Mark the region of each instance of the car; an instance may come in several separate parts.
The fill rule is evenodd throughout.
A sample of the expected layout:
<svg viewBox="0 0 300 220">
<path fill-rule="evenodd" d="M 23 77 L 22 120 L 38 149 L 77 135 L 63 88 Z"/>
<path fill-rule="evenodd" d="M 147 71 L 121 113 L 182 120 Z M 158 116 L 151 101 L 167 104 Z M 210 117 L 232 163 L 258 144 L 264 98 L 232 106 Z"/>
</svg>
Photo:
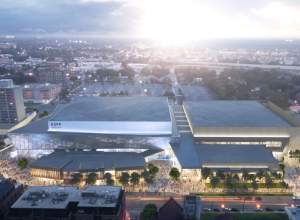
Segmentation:
<svg viewBox="0 0 300 220">
<path fill-rule="evenodd" d="M 210 208 L 204 208 L 203 211 L 206 212 L 211 212 L 213 210 Z"/>
<path fill-rule="evenodd" d="M 274 210 L 268 207 L 264 209 L 266 210 L 264 211 L 270 212 L 274 211 Z"/>
<path fill-rule="evenodd" d="M 217 208 L 213 208 L 213 212 L 219 212 L 221 211 Z"/>
<path fill-rule="evenodd" d="M 239 209 L 235 208 L 231 208 L 231 212 L 239 212 Z"/>
<path fill-rule="evenodd" d="M 264 210 L 260 208 L 257 209 L 255 209 L 255 212 L 262 212 Z"/>
</svg>

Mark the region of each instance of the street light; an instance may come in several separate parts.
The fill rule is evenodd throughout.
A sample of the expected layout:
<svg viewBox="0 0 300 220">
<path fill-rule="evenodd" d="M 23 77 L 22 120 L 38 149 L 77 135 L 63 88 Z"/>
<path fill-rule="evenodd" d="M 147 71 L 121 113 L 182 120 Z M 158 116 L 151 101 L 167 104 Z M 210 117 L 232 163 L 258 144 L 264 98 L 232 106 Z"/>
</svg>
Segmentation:
<svg viewBox="0 0 300 220">
<path fill-rule="evenodd" d="M 225 204 L 221 204 L 221 208 L 224 209 L 225 209 Z"/>
<path fill-rule="evenodd" d="M 260 204 L 256 204 L 256 209 L 260 209 L 261 207 L 261 205 Z"/>
</svg>

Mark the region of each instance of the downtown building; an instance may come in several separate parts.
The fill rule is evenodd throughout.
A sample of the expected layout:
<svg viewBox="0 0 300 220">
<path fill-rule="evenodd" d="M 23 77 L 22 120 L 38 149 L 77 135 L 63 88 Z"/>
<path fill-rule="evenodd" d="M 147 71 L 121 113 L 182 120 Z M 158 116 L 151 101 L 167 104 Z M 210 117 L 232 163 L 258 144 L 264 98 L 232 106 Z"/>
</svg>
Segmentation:
<svg viewBox="0 0 300 220">
<path fill-rule="evenodd" d="M 245 168 L 250 172 L 256 172 L 260 170 L 268 170 L 275 172 L 279 170 L 279 160 L 288 149 L 297 148 L 300 142 L 299 137 L 299 127 L 291 124 L 280 115 L 264 104 L 254 101 L 213 101 L 185 102 L 181 105 L 170 104 L 166 98 L 156 97 L 79 97 L 66 104 L 60 104 L 49 117 L 37 120 L 27 126 L 10 132 L 9 136 L 15 147 L 15 152 L 20 156 L 40 158 L 31 165 L 31 173 L 34 177 L 44 179 L 51 179 L 57 182 L 67 182 L 73 173 L 81 172 L 84 176 L 91 172 L 96 172 L 100 179 L 106 171 L 117 177 L 123 172 L 143 172 L 146 163 L 152 160 L 166 160 L 182 171 L 182 176 L 201 177 L 201 168 L 205 167 L 210 169 L 241 173 Z"/>
</svg>

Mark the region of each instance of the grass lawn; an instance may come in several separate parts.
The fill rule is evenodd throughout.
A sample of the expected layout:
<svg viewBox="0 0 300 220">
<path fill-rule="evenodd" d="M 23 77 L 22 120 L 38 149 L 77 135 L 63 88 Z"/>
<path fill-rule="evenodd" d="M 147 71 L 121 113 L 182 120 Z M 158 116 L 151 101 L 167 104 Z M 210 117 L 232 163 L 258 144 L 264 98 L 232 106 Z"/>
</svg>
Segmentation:
<svg viewBox="0 0 300 220">
<path fill-rule="evenodd" d="M 262 212 L 264 213 L 234 213 L 230 214 L 234 217 L 235 220 L 288 220 L 288 216 L 286 214 L 282 213 L 268 213 Z M 218 216 L 222 214 L 223 213 L 202 213 L 201 216 L 201 220 L 213 220 Z"/>
</svg>

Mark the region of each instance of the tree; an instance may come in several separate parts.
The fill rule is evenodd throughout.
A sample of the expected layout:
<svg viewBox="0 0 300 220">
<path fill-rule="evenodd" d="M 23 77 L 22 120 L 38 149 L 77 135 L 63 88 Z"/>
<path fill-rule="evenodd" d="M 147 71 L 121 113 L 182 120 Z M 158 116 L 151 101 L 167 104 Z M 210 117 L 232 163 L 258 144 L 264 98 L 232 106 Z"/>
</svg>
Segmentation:
<svg viewBox="0 0 300 220">
<path fill-rule="evenodd" d="M 138 173 L 134 172 L 131 174 L 130 181 L 133 185 L 138 185 L 140 180 L 140 175 Z"/>
<path fill-rule="evenodd" d="M 150 174 L 153 175 L 154 178 L 159 171 L 159 168 L 154 165 L 150 163 L 148 165 L 148 169 Z"/>
<path fill-rule="evenodd" d="M 169 177 L 170 176 L 172 180 L 178 181 L 180 176 L 180 173 L 178 169 L 174 167 L 173 167 L 169 173 Z"/>
<path fill-rule="evenodd" d="M 106 173 L 104 174 L 104 178 L 105 180 L 107 185 L 114 185 L 114 180 L 112 178 L 112 174 L 110 173 Z"/>
<path fill-rule="evenodd" d="M 107 185 L 113 186 L 115 183 L 114 179 L 107 179 L 106 182 Z"/>
<path fill-rule="evenodd" d="M 245 181 L 249 180 L 250 177 L 249 174 L 248 170 L 244 169 L 242 172 L 242 176 L 244 180 Z"/>
<path fill-rule="evenodd" d="M 39 116 L 40 118 L 48 116 L 50 114 L 46 111 L 43 111 L 43 112 L 39 114 Z"/>
<path fill-rule="evenodd" d="M 207 179 L 210 175 L 211 174 L 211 170 L 208 168 L 202 168 L 201 171 L 201 175 L 203 179 Z"/>
<path fill-rule="evenodd" d="M 288 184 L 286 182 L 282 181 L 281 183 L 280 181 L 280 185 L 282 188 L 286 188 L 287 189 L 288 188 Z"/>
<path fill-rule="evenodd" d="M 87 179 L 86 178 L 86 183 L 94 185 L 96 183 L 97 179 L 97 174 L 95 173 L 89 173 Z"/>
<path fill-rule="evenodd" d="M 80 173 L 73 173 L 71 176 L 71 181 L 70 179 L 71 184 L 79 184 L 81 182 L 82 178 L 82 174 Z"/>
<path fill-rule="evenodd" d="M 225 182 L 225 187 L 230 189 L 231 188 L 233 187 L 232 179 L 231 175 L 227 175 L 225 179 L 225 180 L 224 184 Z"/>
<path fill-rule="evenodd" d="M 17 163 L 18 167 L 22 170 L 26 168 L 28 164 L 28 160 L 26 158 L 22 158 L 20 159 L 19 159 Z"/>
<path fill-rule="evenodd" d="M 233 177 L 233 181 L 235 182 L 239 182 L 240 179 L 238 175 L 236 173 Z"/>
<path fill-rule="evenodd" d="M 251 184 L 253 189 L 256 190 L 260 187 L 259 186 L 257 182 L 255 181 L 257 180 L 252 180 L 252 183 Z"/>
<path fill-rule="evenodd" d="M 155 204 L 147 204 L 144 208 L 141 214 L 141 218 L 139 219 L 144 220 L 149 220 L 153 217 L 157 215 L 157 208 Z"/>
<path fill-rule="evenodd" d="M 143 177 L 145 182 L 148 184 L 154 183 L 153 182 L 153 178 L 154 178 L 150 173 L 148 170 L 144 170 L 142 174 L 142 178 Z"/>
<path fill-rule="evenodd" d="M 273 186 L 273 182 L 271 178 L 272 177 L 266 176 L 265 179 L 265 183 L 267 188 L 271 188 Z"/>
<path fill-rule="evenodd" d="M 261 170 L 260 170 L 256 173 L 256 177 L 259 179 L 262 179 L 264 176 L 264 172 Z"/>
<path fill-rule="evenodd" d="M 212 177 L 210 181 L 210 183 L 212 187 L 212 188 L 216 188 L 217 186 L 220 182 L 220 181 L 219 177 Z"/>
<path fill-rule="evenodd" d="M 171 90 L 166 90 L 163 95 L 164 96 L 168 97 L 169 98 L 174 98 L 175 96 L 174 92 Z"/>
<path fill-rule="evenodd" d="M 223 171 L 219 170 L 218 170 L 216 174 L 216 176 L 223 180 L 225 179 L 225 175 Z"/>
<path fill-rule="evenodd" d="M 127 186 L 129 182 L 130 176 L 127 172 L 122 172 L 120 178 L 119 179 L 120 183 L 124 186 Z"/>
<path fill-rule="evenodd" d="M 276 179 L 281 180 L 282 176 L 283 177 L 280 173 L 274 172 L 273 171 L 272 176 Z"/>
</svg>

